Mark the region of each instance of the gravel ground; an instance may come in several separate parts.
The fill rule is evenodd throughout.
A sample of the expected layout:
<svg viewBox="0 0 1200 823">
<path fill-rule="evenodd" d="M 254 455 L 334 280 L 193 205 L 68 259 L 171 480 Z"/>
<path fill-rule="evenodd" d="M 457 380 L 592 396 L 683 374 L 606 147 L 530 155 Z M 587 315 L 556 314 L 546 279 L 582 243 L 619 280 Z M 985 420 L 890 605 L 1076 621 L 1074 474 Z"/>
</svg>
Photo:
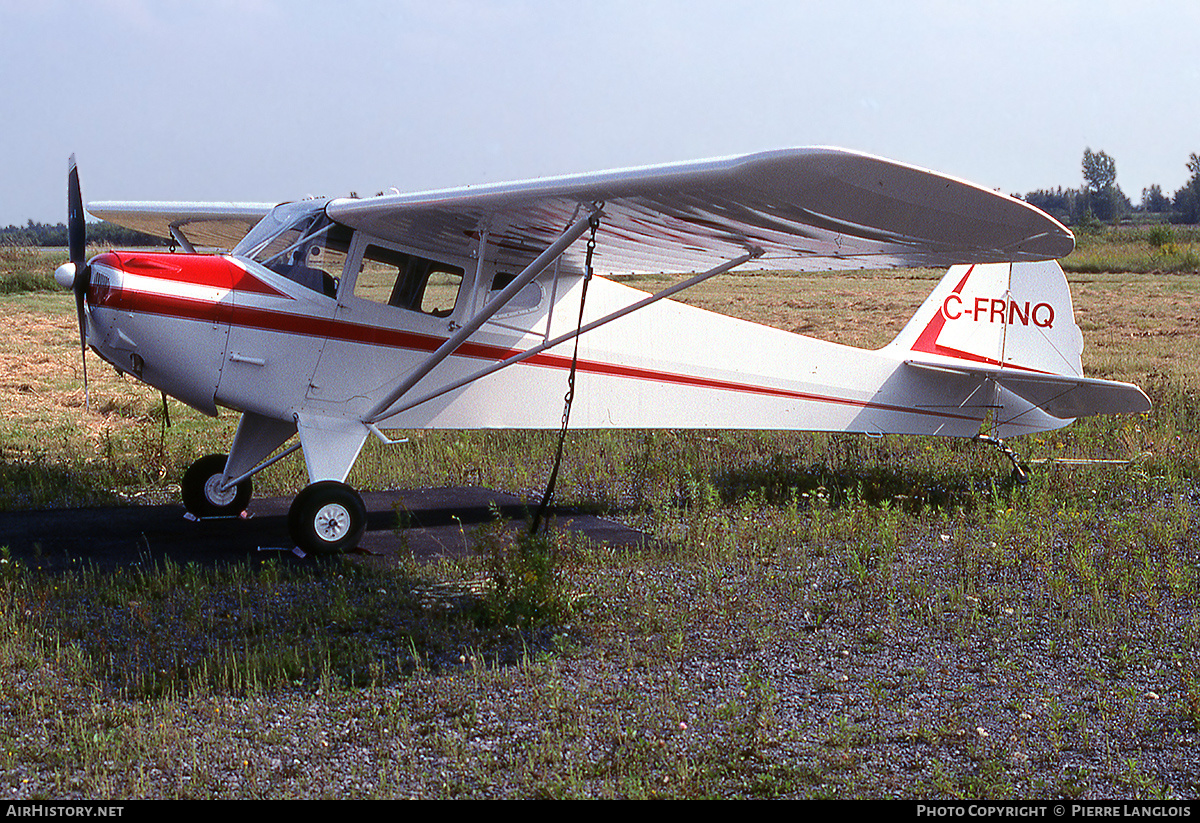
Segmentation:
<svg viewBox="0 0 1200 823">
<path fill-rule="evenodd" d="M 1036 566 L 979 569 L 973 590 L 950 582 L 956 542 L 973 538 L 934 531 L 902 545 L 886 574 L 912 591 L 901 597 L 880 571 L 857 583 L 834 554 L 787 551 L 770 562 L 684 563 L 661 559 L 588 568 L 578 578 L 595 599 L 578 625 L 453 659 L 398 683 L 355 690 L 330 687 L 241 697 L 208 694 L 163 701 L 120 700 L 72 675 L 70 654 L 55 664 L 32 658 L 4 660 L 4 796 L 14 798 L 257 797 L 648 797 L 1195 798 L 1200 791 L 1196 649 L 1175 646 L 1174 639 L 1195 636 L 1196 612 L 1186 597 L 1128 611 L 1102 626 L 1079 610 L 1043 608 Z"/>
</svg>

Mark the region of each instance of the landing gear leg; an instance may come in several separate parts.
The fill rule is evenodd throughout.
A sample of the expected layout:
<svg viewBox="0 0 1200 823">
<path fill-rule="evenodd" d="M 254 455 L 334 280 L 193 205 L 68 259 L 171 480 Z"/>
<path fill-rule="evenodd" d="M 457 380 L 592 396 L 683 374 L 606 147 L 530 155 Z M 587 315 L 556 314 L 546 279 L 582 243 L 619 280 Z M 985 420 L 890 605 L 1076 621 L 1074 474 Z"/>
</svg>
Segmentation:
<svg viewBox="0 0 1200 823">
<path fill-rule="evenodd" d="M 326 480 L 311 484 L 298 494 L 291 505 L 288 516 L 289 532 L 296 545 L 306 552 L 324 554 L 343 552 L 355 547 L 366 529 L 366 508 L 359 494 L 350 486 L 336 481 Z"/>
<path fill-rule="evenodd" d="M 1026 468 L 1022 466 L 1017 456 L 1011 447 L 1000 438 L 993 437 L 988 435 L 978 435 L 976 439 L 984 443 L 994 445 L 998 448 L 1009 458 L 1013 466 L 1012 478 L 1017 485 L 1025 485 L 1029 483 L 1029 477 Z"/>
<path fill-rule="evenodd" d="M 252 484 L 249 478 L 222 492 L 227 455 L 217 454 L 200 458 L 189 467 L 182 480 L 182 498 L 187 511 L 198 517 L 232 517 L 240 515 L 246 508 L 252 495 Z"/>
</svg>

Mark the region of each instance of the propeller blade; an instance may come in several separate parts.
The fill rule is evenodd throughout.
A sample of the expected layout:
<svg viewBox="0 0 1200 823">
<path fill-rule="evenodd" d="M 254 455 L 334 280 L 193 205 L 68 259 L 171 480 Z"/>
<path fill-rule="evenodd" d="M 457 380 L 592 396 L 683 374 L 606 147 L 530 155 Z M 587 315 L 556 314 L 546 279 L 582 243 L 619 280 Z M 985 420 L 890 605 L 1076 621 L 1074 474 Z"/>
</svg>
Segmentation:
<svg viewBox="0 0 1200 823">
<path fill-rule="evenodd" d="M 75 157 L 73 153 L 69 158 L 68 177 L 68 217 L 67 230 L 70 261 L 74 268 L 72 287 L 74 291 L 80 335 L 85 395 L 85 409 L 90 412 L 90 399 L 86 363 L 87 338 L 86 331 L 85 299 L 90 283 L 91 270 L 86 261 L 86 228 L 79 176 Z"/>
<path fill-rule="evenodd" d="M 86 354 L 87 348 L 84 301 L 84 290 L 76 288 L 75 292 L 77 315 L 80 330 L 81 348 L 81 356 L 85 397 L 85 410 L 90 412 L 90 396 L 88 379 Z"/>
<path fill-rule="evenodd" d="M 84 214 L 79 177 L 75 155 L 69 157 L 68 180 L 68 242 L 70 261 L 76 265 L 78 271 L 86 261 L 86 234 Z"/>
</svg>

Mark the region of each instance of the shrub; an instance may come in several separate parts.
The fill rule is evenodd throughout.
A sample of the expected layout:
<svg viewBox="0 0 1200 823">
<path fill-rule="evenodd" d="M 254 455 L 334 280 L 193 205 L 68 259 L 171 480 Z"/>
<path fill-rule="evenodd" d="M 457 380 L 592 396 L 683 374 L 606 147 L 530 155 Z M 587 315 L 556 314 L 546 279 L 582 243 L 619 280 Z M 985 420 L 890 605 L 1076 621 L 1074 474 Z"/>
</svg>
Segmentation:
<svg viewBox="0 0 1200 823">
<path fill-rule="evenodd" d="M 1153 247 L 1160 250 L 1169 244 L 1174 244 L 1176 239 L 1175 232 L 1173 228 L 1168 224 L 1163 224 L 1159 223 L 1150 228 L 1147 234 L 1147 240 Z"/>
<path fill-rule="evenodd" d="M 531 534 L 523 528 L 512 529 L 504 520 L 498 520 L 493 526 L 480 532 L 480 541 L 490 582 L 483 604 L 486 619 L 498 625 L 516 628 L 528 628 L 559 623 L 569 616 L 573 604 L 562 574 L 563 552 L 554 537 L 544 532 Z"/>
</svg>

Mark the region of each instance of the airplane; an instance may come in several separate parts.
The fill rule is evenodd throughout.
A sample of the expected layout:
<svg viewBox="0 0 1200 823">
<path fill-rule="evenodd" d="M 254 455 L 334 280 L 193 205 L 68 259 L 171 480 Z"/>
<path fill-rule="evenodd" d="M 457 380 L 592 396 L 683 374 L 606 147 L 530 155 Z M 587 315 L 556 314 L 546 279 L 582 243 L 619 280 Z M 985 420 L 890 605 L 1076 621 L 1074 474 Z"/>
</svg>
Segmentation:
<svg viewBox="0 0 1200 823">
<path fill-rule="evenodd" d="M 211 416 L 224 407 L 242 415 L 228 454 L 202 457 L 182 477 L 183 504 L 196 518 L 239 516 L 252 498 L 252 476 L 296 449 L 303 453 L 309 481 L 289 506 L 289 535 L 304 552 L 331 553 L 356 547 L 367 522 L 362 498 L 345 481 L 368 436 L 394 444 L 384 431 L 398 429 L 566 429 L 568 413 L 577 428 L 777 429 L 972 438 L 1000 446 L 1021 471 L 1005 437 L 1057 429 L 1087 414 L 1144 412 L 1151 404 L 1138 386 L 1082 376 L 1082 340 L 1059 259 L 1074 248 L 1074 235 L 1054 218 L 1019 200 L 942 174 L 862 153 L 822 147 L 786 149 L 708 160 L 425 192 L 308 199 L 284 203 L 94 202 L 87 207 L 94 216 L 173 241 L 171 252 L 107 251 L 86 261 L 84 211 L 74 154 L 68 170 L 69 261 L 55 272 L 59 284 L 74 291 L 84 360 L 89 349 L 116 368 Z M 694 308 L 668 299 L 682 290 L 734 268 L 796 272 L 919 266 L 949 270 L 895 340 L 874 352 L 831 343 Z M 692 271 L 685 279 L 652 295 L 620 284 L 611 275 Z"/>
</svg>

